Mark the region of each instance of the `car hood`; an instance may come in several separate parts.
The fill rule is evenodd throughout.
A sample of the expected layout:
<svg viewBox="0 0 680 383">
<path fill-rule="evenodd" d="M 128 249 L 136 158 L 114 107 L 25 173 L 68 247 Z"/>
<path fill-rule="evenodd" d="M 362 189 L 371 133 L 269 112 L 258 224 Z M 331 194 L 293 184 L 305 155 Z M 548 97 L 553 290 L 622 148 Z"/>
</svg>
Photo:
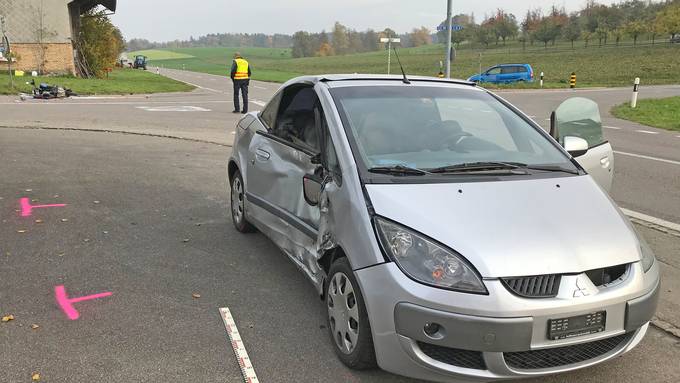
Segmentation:
<svg viewBox="0 0 680 383">
<path fill-rule="evenodd" d="M 467 81 L 471 82 L 476 81 L 478 81 L 481 77 L 481 75 L 474 75 L 470 77 L 469 77 Z"/>
<path fill-rule="evenodd" d="M 574 176 L 560 178 L 460 183 L 408 184 L 368 184 L 366 187 L 376 213 L 422 233 L 460 253 L 474 265 L 483 277 L 489 278 L 564 273 L 577 273 L 593 269 L 639 261 L 639 241 L 629 221 L 590 176 Z"/>
</svg>

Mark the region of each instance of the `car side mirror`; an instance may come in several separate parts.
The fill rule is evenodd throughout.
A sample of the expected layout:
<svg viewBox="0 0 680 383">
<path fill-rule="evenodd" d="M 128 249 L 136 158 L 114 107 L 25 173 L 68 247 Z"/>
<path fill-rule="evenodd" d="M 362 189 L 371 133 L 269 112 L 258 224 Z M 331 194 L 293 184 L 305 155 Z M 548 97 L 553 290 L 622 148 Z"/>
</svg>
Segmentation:
<svg viewBox="0 0 680 383">
<path fill-rule="evenodd" d="M 564 147 L 566 151 L 570 153 L 574 157 L 578 157 L 584 155 L 589 149 L 588 142 L 584 139 L 579 137 L 571 136 L 565 136 L 563 139 L 564 143 Z"/>
<path fill-rule="evenodd" d="M 303 178 L 303 191 L 304 197 L 307 203 L 312 206 L 317 206 L 319 202 L 322 189 L 322 180 L 315 175 L 305 175 Z"/>
<path fill-rule="evenodd" d="M 588 143 L 588 148 L 595 147 L 605 142 L 600 114 L 598 105 L 594 101 L 580 97 L 575 97 L 566 100 L 550 115 L 550 135 L 562 144 L 566 148 L 565 137 L 578 137 L 583 139 Z"/>
</svg>

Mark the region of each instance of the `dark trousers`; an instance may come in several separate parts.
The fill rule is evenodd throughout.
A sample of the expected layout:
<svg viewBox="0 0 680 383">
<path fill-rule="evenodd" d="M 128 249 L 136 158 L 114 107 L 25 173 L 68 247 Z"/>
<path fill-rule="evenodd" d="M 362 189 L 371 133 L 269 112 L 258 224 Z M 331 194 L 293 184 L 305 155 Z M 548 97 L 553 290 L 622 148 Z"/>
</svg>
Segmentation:
<svg viewBox="0 0 680 383">
<path fill-rule="evenodd" d="M 248 112 L 248 94 L 249 78 L 244 80 L 233 80 L 234 86 L 234 107 L 236 111 L 240 111 L 239 98 L 239 90 L 243 98 L 243 112 Z"/>
</svg>

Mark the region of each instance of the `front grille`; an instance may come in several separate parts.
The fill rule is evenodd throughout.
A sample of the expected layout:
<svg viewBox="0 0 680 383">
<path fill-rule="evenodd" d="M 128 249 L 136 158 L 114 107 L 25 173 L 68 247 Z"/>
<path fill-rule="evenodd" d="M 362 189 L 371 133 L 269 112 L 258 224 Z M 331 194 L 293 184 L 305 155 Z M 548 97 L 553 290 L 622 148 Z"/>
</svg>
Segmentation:
<svg viewBox="0 0 680 383">
<path fill-rule="evenodd" d="M 513 368 L 527 370 L 551 368 L 584 362 L 601 356 L 628 342 L 633 337 L 634 333 L 629 333 L 605 339 L 586 343 L 569 346 L 540 350 L 504 353 L 504 357 L 507 364 Z"/>
<path fill-rule="evenodd" d="M 421 342 L 417 342 L 418 345 L 423 352 L 429 357 L 440 362 L 459 367 L 482 370 L 486 370 L 486 366 L 481 352 L 450 348 Z"/>
<path fill-rule="evenodd" d="M 529 298 L 548 298 L 555 297 L 558 292 L 561 279 L 561 275 L 555 274 L 548 275 L 544 275 L 521 277 L 501 278 L 503 284 L 513 293 L 522 297 Z"/>
</svg>

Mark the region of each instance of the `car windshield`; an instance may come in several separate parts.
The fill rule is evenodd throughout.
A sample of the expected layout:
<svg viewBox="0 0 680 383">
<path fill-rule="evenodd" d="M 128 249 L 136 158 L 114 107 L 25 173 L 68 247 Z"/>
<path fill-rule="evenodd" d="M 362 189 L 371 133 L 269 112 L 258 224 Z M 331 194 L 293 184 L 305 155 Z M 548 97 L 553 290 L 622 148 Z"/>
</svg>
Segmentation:
<svg viewBox="0 0 680 383">
<path fill-rule="evenodd" d="M 465 164 L 496 163 L 517 164 L 524 166 L 557 166 L 572 170 L 577 170 L 566 156 L 535 128 L 506 106 L 488 93 L 474 89 L 464 89 L 457 87 L 398 85 L 400 86 L 357 86 L 332 88 L 331 92 L 348 132 L 353 138 L 353 150 L 357 152 L 366 168 L 404 167 L 411 169 L 429 170 Z"/>
</svg>

